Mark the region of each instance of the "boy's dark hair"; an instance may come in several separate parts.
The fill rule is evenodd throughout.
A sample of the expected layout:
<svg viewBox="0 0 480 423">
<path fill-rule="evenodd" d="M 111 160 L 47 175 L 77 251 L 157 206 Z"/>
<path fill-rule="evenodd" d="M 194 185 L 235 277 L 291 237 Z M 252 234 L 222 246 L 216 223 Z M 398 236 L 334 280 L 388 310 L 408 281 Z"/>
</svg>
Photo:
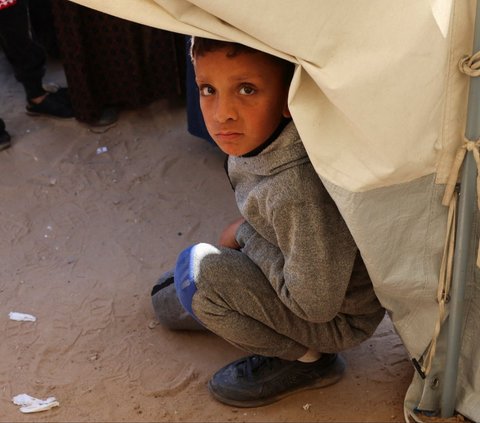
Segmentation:
<svg viewBox="0 0 480 423">
<path fill-rule="evenodd" d="M 190 57 L 193 63 L 196 57 L 203 56 L 207 53 L 223 49 L 227 49 L 228 50 L 226 54 L 227 57 L 234 57 L 240 54 L 257 54 L 259 53 L 268 55 L 283 68 L 286 83 L 289 84 L 292 78 L 294 72 L 295 66 L 293 63 L 280 58 L 244 45 L 239 43 L 218 40 L 200 37 L 192 36 L 190 42 Z"/>
</svg>

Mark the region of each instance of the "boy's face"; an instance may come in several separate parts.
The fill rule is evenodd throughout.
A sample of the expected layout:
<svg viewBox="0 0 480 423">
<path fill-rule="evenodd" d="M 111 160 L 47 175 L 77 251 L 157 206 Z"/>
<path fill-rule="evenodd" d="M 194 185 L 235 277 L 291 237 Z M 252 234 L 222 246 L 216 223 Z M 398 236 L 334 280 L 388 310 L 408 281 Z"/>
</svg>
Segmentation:
<svg viewBox="0 0 480 423">
<path fill-rule="evenodd" d="M 195 58 L 196 82 L 199 88 L 201 109 L 209 133 L 221 150 L 230 155 L 241 156 L 253 150 L 266 141 L 279 125 L 283 117 L 290 117 L 287 105 L 288 88 L 284 75 L 282 65 L 271 59 L 268 55 L 261 53 L 239 53 L 233 57 L 227 57 L 228 49 L 220 49 Z"/>
</svg>

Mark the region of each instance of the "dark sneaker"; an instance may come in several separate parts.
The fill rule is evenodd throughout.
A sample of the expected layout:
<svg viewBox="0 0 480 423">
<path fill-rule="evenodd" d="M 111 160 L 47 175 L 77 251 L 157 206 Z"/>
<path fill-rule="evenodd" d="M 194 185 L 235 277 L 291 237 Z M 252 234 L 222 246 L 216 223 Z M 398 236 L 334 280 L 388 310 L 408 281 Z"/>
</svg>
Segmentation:
<svg viewBox="0 0 480 423">
<path fill-rule="evenodd" d="M 237 407 L 254 407 L 266 405 L 277 401 L 291 394 L 304 390 L 323 387 L 336 383 L 342 377 L 345 367 L 343 360 L 335 354 L 322 354 L 320 359 L 312 363 L 304 363 L 297 361 L 288 361 L 273 357 L 268 357 L 257 355 L 249 356 L 236 361 L 219 370 L 210 380 L 208 386 L 212 395 L 220 402 Z"/>
<path fill-rule="evenodd" d="M 10 143 L 11 138 L 9 133 L 6 130 L 5 125 L 2 119 L 0 119 L 0 151 L 1 151 L 10 147 L 11 145 L 11 141 Z"/>
<path fill-rule="evenodd" d="M 26 106 L 27 114 L 34 116 L 42 115 L 60 118 L 70 118 L 74 117 L 74 113 L 68 97 L 68 93 L 65 89 L 61 89 L 56 92 L 49 92 L 42 102 L 38 104 L 30 103 Z"/>
<path fill-rule="evenodd" d="M 176 294 L 176 290 L 174 284 L 174 275 L 172 270 L 163 274 L 154 286 L 151 292 L 152 305 L 157 319 L 162 326 L 172 330 L 207 330 L 185 310 L 181 304 Z"/>
<path fill-rule="evenodd" d="M 55 93 L 55 95 L 58 100 L 58 101 L 62 102 L 68 106 L 71 107 L 71 100 L 69 91 L 68 87 L 61 87 L 55 83 L 46 83 L 48 84 L 43 84 L 43 88 L 45 92 L 51 93 Z"/>
<path fill-rule="evenodd" d="M 70 95 L 68 89 L 69 88 L 63 87 L 59 88 L 54 92 L 59 101 L 63 103 L 69 107 L 71 107 L 71 102 Z"/>
</svg>

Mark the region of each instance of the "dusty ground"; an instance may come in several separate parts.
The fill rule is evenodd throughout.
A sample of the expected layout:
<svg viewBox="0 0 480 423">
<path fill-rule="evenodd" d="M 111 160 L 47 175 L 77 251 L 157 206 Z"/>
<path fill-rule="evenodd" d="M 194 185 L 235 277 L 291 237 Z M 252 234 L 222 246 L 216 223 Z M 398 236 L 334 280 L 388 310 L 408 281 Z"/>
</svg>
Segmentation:
<svg viewBox="0 0 480 423">
<path fill-rule="evenodd" d="M 223 156 L 215 147 L 186 133 L 185 110 L 161 101 L 143 109 L 122 113 L 116 126 L 103 133 L 96 133 L 74 120 L 64 121 L 29 117 L 24 112 L 23 90 L 15 81 L 7 62 L 0 53 L 0 113 L 13 137 L 13 148 L 0 153 L 0 328 L 2 335 L 0 346 L 0 421 L 5 422 L 227 421 L 292 422 L 346 421 L 357 422 L 403 421 L 402 403 L 412 372 L 404 347 L 386 319 L 372 340 L 343 354 L 348 364 L 346 375 L 340 383 L 322 390 L 304 392 L 273 405 L 255 409 L 230 408 L 214 401 L 207 392 L 206 384 L 212 372 L 243 353 L 208 333 L 172 333 L 159 326 L 154 327 L 149 292 L 158 275 L 172 265 L 180 249 L 196 241 L 215 242 L 222 226 L 237 216 L 232 193 L 223 171 Z M 25 415 L 10 400 L 19 393 L 27 393 L 38 398 L 56 397 L 61 406 L 39 414 Z M 38 317 L 35 323 L 11 321 L 7 315 L 11 311 L 29 313 Z M 63 76 L 60 66 L 51 64 L 45 81 L 62 82 Z M 98 147 L 107 147 L 108 152 L 97 154 Z"/>
</svg>

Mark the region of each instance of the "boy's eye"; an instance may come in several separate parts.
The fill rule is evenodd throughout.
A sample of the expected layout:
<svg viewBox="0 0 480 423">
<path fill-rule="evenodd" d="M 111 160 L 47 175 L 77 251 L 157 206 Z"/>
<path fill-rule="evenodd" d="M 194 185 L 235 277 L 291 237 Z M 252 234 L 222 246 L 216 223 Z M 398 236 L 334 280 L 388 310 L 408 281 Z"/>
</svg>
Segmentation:
<svg viewBox="0 0 480 423">
<path fill-rule="evenodd" d="M 215 89 L 209 85 L 199 86 L 199 91 L 201 96 L 210 96 L 214 94 L 215 93 Z"/>
<path fill-rule="evenodd" d="M 250 95 L 254 94 L 257 91 L 252 86 L 248 85 L 242 85 L 239 90 L 240 94 L 249 96 Z"/>
</svg>

